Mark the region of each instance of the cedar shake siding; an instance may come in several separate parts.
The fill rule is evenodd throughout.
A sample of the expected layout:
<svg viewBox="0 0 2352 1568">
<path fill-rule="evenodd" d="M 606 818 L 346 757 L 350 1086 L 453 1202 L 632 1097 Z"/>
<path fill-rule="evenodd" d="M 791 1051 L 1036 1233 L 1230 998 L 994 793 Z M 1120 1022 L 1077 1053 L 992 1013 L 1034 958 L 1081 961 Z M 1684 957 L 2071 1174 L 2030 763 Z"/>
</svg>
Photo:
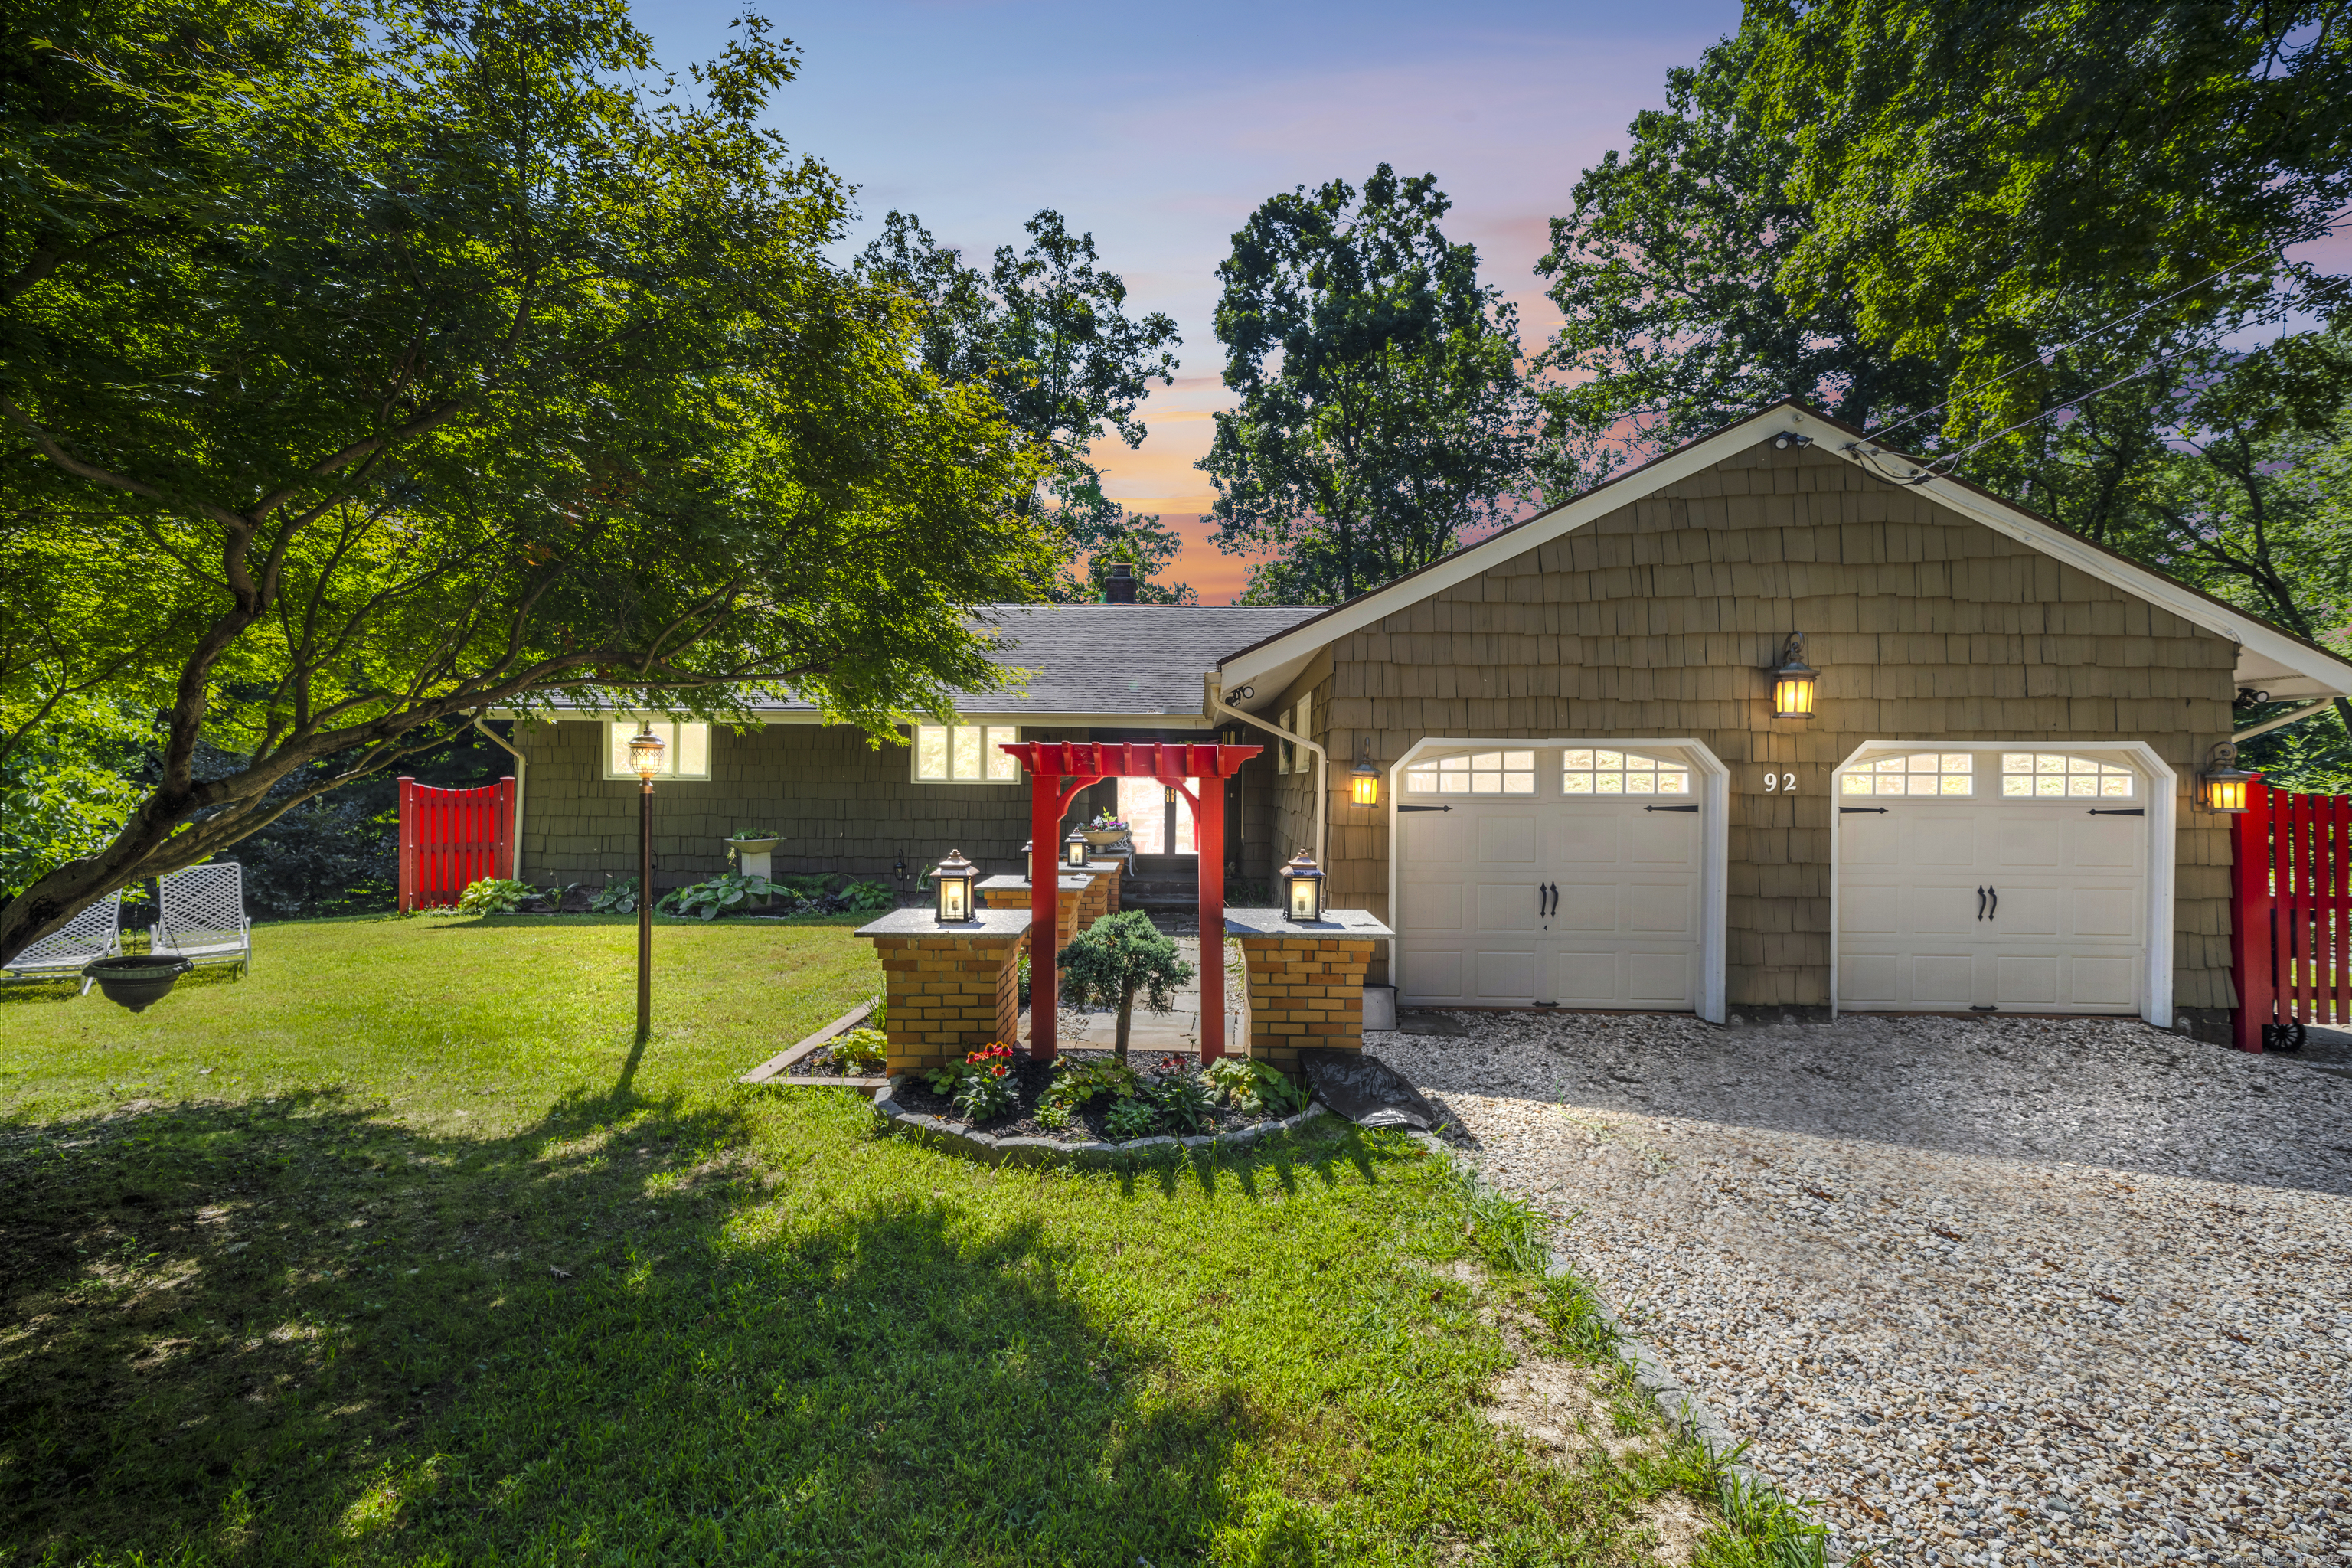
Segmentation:
<svg viewBox="0 0 2352 1568">
<path fill-rule="evenodd" d="M 1830 1001 L 1832 770 L 1864 741 L 2145 742 L 2179 773 L 2174 998 L 2184 1008 L 2231 1007 L 2228 949 L 2231 846 L 2228 819 L 2194 808 L 2189 792 L 2210 747 L 2231 735 L 2235 644 L 1940 506 L 1922 489 L 1890 485 L 1827 452 L 1760 444 L 1335 641 L 1328 677 L 1313 686 L 1312 724 L 1331 752 L 1329 901 L 1388 920 L 1388 793 L 1376 811 L 1347 804 L 1347 771 L 1366 734 L 1383 770 L 1423 737 L 1698 739 L 1730 768 L 1727 1000 L 1732 1005 L 1824 1005 Z M 1810 721 L 1774 721 L 1763 670 L 1792 630 L 1809 634 L 1809 661 L 1822 671 L 1817 712 Z M 1301 834 L 1312 820 L 1296 789 L 1286 793 L 1282 831 Z M 1798 774 L 1794 796 L 1760 791 L 1765 767 Z"/>
</svg>

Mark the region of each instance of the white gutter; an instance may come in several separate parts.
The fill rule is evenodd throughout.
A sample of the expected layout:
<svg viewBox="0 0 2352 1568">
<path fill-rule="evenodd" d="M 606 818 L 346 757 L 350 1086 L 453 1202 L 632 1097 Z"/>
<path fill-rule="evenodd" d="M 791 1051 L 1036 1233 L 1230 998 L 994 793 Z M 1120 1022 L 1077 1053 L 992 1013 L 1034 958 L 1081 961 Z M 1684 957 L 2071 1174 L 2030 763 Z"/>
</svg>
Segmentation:
<svg viewBox="0 0 2352 1568">
<path fill-rule="evenodd" d="M 2286 714 L 2233 732 L 2231 740 L 2233 744 L 2297 722 L 2331 705 L 2336 700 L 2332 698 L 2323 698 Z"/>
<path fill-rule="evenodd" d="M 509 874 L 513 880 L 521 880 L 523 830 L 523 810 L 527 760 L 519 750 L 487 727 L 482 715 L 477 712 L 472 721 L 475 728 L 514 758 L 516 765 L 516 791 L 512 828 L 513 839 Z"/>
<path fill-rule="evenodd" d="M 1327 839 L 1328 757 L 1324 746 L 1268 721 L 1226 705 L 1223 700 L 1223 687 L 1216 679 L 1213 672 L 1204 674 L 1204 700 L 1211 715 L 1226 717 L 1256 727 L 1313 752 L 1318 762 L 1315 816 L 1315 864 L 1328 869 Z"/>
</svg>

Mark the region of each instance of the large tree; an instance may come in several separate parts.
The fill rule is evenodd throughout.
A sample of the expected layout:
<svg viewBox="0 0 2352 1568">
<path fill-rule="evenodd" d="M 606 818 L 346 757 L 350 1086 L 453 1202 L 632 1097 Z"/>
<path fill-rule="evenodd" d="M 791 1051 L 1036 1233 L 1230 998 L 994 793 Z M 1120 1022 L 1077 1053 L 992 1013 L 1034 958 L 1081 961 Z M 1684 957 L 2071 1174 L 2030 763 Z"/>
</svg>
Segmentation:
<svg viewBox="0 0 2352 1568">
<path fill-rule="evenodd" d="M 2114 0 L 2052 5 L 2016 0 L 1769 0 L 1748 8 L 1756 45 L 1742 106 L 1767 141 L 1787 139 L 1795 152 L 1785 190 L 1806 221 L 1777 268 L 1776 284 L 1801 311 L 1850 310 L 1862 337 L 1883 352 L 1940 364 L 1951 385 L 1943 430 L 1953 441 L 1988 434 L 2081 395 L 2086 384 L 2054 351 L 2100 326 L 2099 355 L 2126 366 L 2195 342 L 2210 329 L 2278 314 L 2292 301 L 2331 314 L 2346 305 L 2345 280 L 2283 258 L 2282 248 L 2325 230 L 2352 193 L 2352 7 L 2337 0 Z"/>
<path fill-rule="evenodd" d="M 102 848 L 45 871 L 0 906 L 0 961 L 127 881 L 198 861 L 327 789 L 436 742 L 483 708 L 621 690 L 639 703 L 726 713 L 756 684 L 792 689 L 873 730 L 997 679 L 965 605 L 1040 596 L 1054 567 L 1050 539 L 1021 511 L 1043 458 L 988 396 L 946 384 L 919 363 L 911 309 L 823 261 L 845 215 L 845 188 L 754 122 L 796 58 L 755 16 L 686 82 L 663 76 L 618 0 L 437 5 L 278 0 L 29 0 L 0 23 L 0 761 L 40 752 L 53 723 L 105 697 L 157 712 L 158 780 Z M 196 755 L 209 742 L 239 760 L 227 773 L 200 778 Z M 329 775 L 290 793 L 273 786 L 330 756 Z"/>
<path fill-rule="evenodd" d="M 1478 279 L 1475 247 L 1448 241 L 1439 224 L 1451 205 L 1432 174 L 1402 179 L 1383 163 L 1359 191 L 1343 180 L 1274 196 L 1254 213 L 1221 267 L 1215 333 L 1227 348 L 1223 383 L 1241 395 L 1239 407 L 1217 413 L 1212 451 L 1199 465 L 1217 486 L 1215 543 L 1233 553 L 1275 549 L 1276 560 L 1253 571 L 1251 601 L 1335 602 L 1425 564 L 1454 548 L 1463 531 L 1507 517 L 1527 476 L 1530 438 L 1514 308 Z"/>
</svg>

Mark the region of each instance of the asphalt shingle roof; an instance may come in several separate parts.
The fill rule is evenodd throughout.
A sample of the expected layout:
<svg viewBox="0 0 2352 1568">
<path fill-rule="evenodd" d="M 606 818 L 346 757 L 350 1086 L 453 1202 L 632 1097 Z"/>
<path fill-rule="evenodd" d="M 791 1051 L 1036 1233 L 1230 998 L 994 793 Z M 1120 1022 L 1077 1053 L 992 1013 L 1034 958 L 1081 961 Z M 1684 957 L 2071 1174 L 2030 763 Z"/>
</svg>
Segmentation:
<svg viewBox="0 0 2352 1568">
<path fill-rule="evenodd" d="M 1320 614 L 1322 606 L 1165 605 L 1078 605 L 991 607 L 982 614 L 1003 645 L 993 661 L 1031 670 L 1025 691 L 979 694 L 968 703 L 973 712 L 1159 716 L 1201 712 L 1203 674 L 1230 654 Z M 805 710 L 803 702 L 782 701 L 757 705 L 772 710 Z"/>
</svg>

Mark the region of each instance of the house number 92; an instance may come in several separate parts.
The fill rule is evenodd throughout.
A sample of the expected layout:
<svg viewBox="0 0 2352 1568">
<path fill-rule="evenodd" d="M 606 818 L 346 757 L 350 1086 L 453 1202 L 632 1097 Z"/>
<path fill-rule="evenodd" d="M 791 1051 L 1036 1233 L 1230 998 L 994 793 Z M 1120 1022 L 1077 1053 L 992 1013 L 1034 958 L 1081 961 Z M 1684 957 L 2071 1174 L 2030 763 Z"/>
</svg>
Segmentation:
<svg viewBox="0 0 2352 1568">
<path fill-rule="evenodd" d="M 1765 776 L 1765 788 L 1768 793 L 1790 793 L 1796 789 L 1796 775 L 1792 773 L 1768 773 Z"/>
</svg>

